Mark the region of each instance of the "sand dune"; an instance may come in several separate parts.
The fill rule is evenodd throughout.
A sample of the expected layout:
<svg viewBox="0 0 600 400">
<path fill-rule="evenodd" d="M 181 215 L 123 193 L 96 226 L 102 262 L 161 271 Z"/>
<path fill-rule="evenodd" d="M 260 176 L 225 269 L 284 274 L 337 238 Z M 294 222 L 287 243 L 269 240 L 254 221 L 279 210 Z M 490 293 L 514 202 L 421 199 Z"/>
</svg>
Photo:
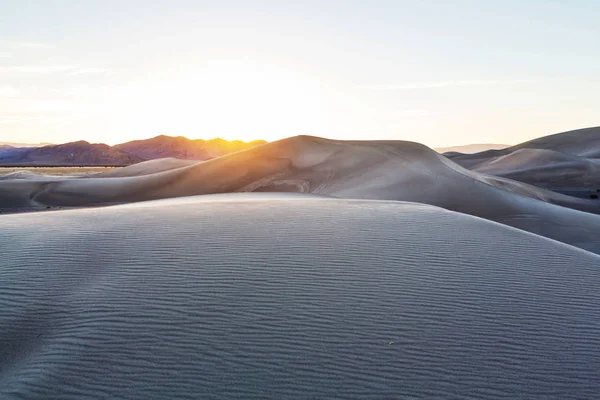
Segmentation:
<svg viewBox="0 0 600 400">
<path fill-rule="evenodd" d="M 600 185 L 600 160 L 565 154 L 550 150 L 536 149 L 521 149 L 512 153 L 486 161 L 471 168 L 475 171 L 508 178 L 542 187 L 546 187 L 555 190 L 569 188 L 585 188 L 595 191 Z"/>
<path fill-rule="evenodd" d="M 513 146 L 498 150 L 488 150 L 473 154 L 447 153 L 446 156 L 462 166 L 467 168 L 471 168 L 499 157 L 504 156 L 522 149 L 526 149 L 549 150 L 567 155 L 590 158 L 600 157 L 600 127 L 589 128 L 576 130 L 554 134 L 535 139 Z"/>
<path fill-rule="evenodd" d="M 600 203 L 591 200 L 577 199 L 509 180 L 468 171 L 428 148 L 416 143 L 397 141 L 337 141 L 305 136 L 300 136 L 267 144 L 229 155 L 165 171 L 144 175 L 147 170 L 141 165 L 138 176 L 106 178 L 86 178 L 50 181 L 0 181 L 0 208 L 61 206 L 72 207 L 115 204 L 202 194 L 263 191 L 313 193 L 343 198 L 397 200 L 425 203 L 507 224 L 595 252 L 600 252 L 600 216 L 589 214 L 600 210 Z M 157 161 L 152 168 L 162 165 Z"/>
<path fill-rule="evenodd" d="M 448 158 L 460 165 L 471 170 L 488 174 L 509 178 L 540 187 L 563 192 L 581 192 L 586 198 L 588 193 L 594 193 L 600 186 L 600 149 L 600 128 L 596 127 L 560 133 L 536 139 L 502 150 L 481 152 L 476 154 L 444 154 Z"/>
<path fill-rule="evenodd" d="M 187 160 L 172 158 L 162 158 L 147 161 L 116 169 L 96 174 L 94 177 L 98 178 L 121 177 L 127 177 L 147 175 L 179 168 L 182 167 L 199 163 L 195 160 Z"/>
<path fill-rule="evenodd" d="M 523 148 L 528 148 L 547 149 L 569 154 L 593 158 L 600 157 L 600 127 L 589 128 L 574 130 L 546 136 L 528 141 L 509 148 L 509 150 L 514 151 Z"/>
<path fill-rule="evenodd" d="M 452 153 L 446 154 L 452 159 L 459 164 L 468 168 L 497 157 L 504 156 L 522 149 L 533 149 L 554 151 L 568 155 L 591 158 L 600 157 L 600 127 L 593 127 L 554 134 L 538 138 L 513 146 L 498 150 L 489 150 L 471 154 Z"/>
<path fill-rule="evenodd" d="M 549 164 L 571 164 L 576 166 L 581 163 L 592 163 L 585 158 L 550 150 L 542 149 L 532 149 L 524 148 L 515 151 L 503 156 L 496 157 L 474 166 L 472 169 L 479 172 L 493 172 L 498 173 L 523 169 L 533 169 L 543 167 Z"/>
<path fill-rule="evenodd" d="M 0 398 L 27 398 L 325 398 L 537 398 L 545 396 L 564 399 L 594 398 L 600 390 L 600 293 L 597 289 L 599 256 L 563 244 L 485 220 L 424 205 L 396 202 L 304 198 L 283 200 L 266 193 L 183 198 L 105 208 L 0 217 L 0 253 L 4 262 L 0 272 Z"/>
</svg>

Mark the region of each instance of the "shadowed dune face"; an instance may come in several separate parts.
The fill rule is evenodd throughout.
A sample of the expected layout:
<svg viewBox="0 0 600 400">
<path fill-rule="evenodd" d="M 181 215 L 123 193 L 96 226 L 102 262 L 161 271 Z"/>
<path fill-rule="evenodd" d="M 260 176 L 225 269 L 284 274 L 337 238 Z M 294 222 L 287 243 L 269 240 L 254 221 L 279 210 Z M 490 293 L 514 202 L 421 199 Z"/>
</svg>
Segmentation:
<svg viewBox="0 0 600 400">
<path fill-rule="evenodd" d="M 561 192 L 578 192 L 588 193 L 595 192 L 600 186 L 600 128 L 590 128 L 556 134 L 536 139 L 505 149 L 497 151 L 489 151 L 473 154 L 447 154 L 446 156 L 456 163 L 471 170 L 508 178 L 540 187 Z"/>
<path fill-rule="evenodd" d="M 565 164 L 576 163 L 583 159 L 579 157 L 566 154 L 551 150 L 541 149 L 520 149 L 506 155 L 491 159 L 477 165 L 471 169 L 481 172 L 491 172 L 514 171 L 520 169 L 527 169 L 538 168 L 550 164 Z"/>
<path fill-rule="evenodd" d="M 115 204 L 205 194 L 241 192 L 302 192 L 344 198 L 411 201 L 428 204 L 505 223 L 596 252 L 600 252 L 600 216 L 580 212 L 600 212 L 600 203 L 558 194 L 506 179 L 479 174 L 465 169 L 418 143 L 395 141 L 337 141 L 305 136 L 300 136 L 267 144 L 218 158 L 185 166 L 169 160 L 168 171 L 160 162 L 136 167 L 139 175 L 108 178 L 86 178 L 49 181 L 0 181 L 0 207 L 31 207 L 64 206 L 71 207 Z M 124 169 L 111 171 L 114 176 L 131 174 Z M 571 235 L 562 234 L 567 229 Z"/>
<path fill-rule="evenodd" d="M 571 156 L 590 158 L 596 158 L 600 157 L 600 126 L 559 133 L 538 138 L 513 146 L 498 150 L 489 150 L 471 154 L 449 154 L 449 157 L 464 167 L 470 168 L 481 163 L 525 149 L 547 150 L 564 154 L 560 157 Z"/>
<path fill-rule="evenodd" d="M 477 172 L 492 174 L 531 184 L 556 190 L 568 188 L 580 188 L 595 191 L 600 185 L 600 160 L 570 155 L 550 150 L 534 149 L 521 149 L 509 154 L 486 161 L 471 168 Z"/>
<path fill-rule="evenodd" d="M 193 197 L 86 210 L 4 216 L 0 218 L 1 290 L 0 297 L 0 398 L 195 398 L 204 396 L 230 398 L 398 398 L 528 398 L 550 396 L 563 399 L 592 398 L 600 391 L 600 293 L 597 289 L 599 258 L 591 253 L 498 224 L 433 207 L 408 203 L 306 198 L 283 200 L 266 194 Z"/>
<path fill-rule="evenodd" d="M 564 132 L 531 140 L 509 148 L 512 151 L 524 148 L 528 148 L 547 149 L 578 156 L 595 158 L 600 156 L 600 127 L 587 128 Z"/>
</svg>

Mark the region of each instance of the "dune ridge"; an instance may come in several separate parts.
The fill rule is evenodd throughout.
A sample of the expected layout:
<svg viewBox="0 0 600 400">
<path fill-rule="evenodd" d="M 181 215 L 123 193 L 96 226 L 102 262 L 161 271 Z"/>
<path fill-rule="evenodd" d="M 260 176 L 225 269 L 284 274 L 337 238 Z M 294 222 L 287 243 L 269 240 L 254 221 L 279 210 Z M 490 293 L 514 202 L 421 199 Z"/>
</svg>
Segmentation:
<svg viewBox="0 0 600 400">
<path fill-rule="evenodd" d="M 396 200 L 425 203 L 507 224 L 595 252 L 600 252 L 600 216 L 591 214 L 600 212 L 600 205 L 594 201 L 574 198 L 506 179 L 477 173 L 463 168 L 425 146 L 413 142 L 393 141 L 339 141 L 307 136 L 299 136 L 266 144 L 210 160 L 184 165 L 178 161 L 160 160 L 129 167 L 136 170 L 114 170 L 108 173 L 114 177 L 43 180 L 12 180 L 0 182 L 0 208 L 28 207 L 32 208 L 97 206 L 206 194 L 244 192 L 291 192 L 310 193 L 342 198 Z"/>
<path fill-rule="evenodd" d="M 540 137 L 508 148 L 512 151 L 524 148 L 548 149 L 579 156 L 594 158 L 600 157 L 600 127 L 590 127 L 581 129 L 573 130 Z"/>
<path fill-rule="evenodd" d="M 447 153 L 446 157 L 464 167 L 474 171 L 503 177 L 559 192 L 580 192 L 584 197 L 600 188 L 600 127 L 595 127 L 560 133 L 539 138 L 500 150 L 493 150 L 472 154 Z"/>
</svg>

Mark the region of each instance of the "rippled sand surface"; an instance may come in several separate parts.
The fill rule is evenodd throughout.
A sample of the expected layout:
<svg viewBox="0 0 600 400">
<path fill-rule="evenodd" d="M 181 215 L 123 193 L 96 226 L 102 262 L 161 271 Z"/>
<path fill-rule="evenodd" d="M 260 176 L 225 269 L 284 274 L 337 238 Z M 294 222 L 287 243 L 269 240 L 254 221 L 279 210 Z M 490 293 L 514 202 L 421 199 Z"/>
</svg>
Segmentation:
<svg viewBox="0 0 600 400">
<path fill-rule="evenodd" d="M 0 399 L 61 398 L 191 398 L 594 398 L 600 391 L 600 258 L 592 253 L 497 223 L 427 205 L 400 202 L 332 199 L 295 195 L 248 194 L 181 198 L 103 208 L 56 212 L 7 215 L 0 218 Z"/>
</svg>

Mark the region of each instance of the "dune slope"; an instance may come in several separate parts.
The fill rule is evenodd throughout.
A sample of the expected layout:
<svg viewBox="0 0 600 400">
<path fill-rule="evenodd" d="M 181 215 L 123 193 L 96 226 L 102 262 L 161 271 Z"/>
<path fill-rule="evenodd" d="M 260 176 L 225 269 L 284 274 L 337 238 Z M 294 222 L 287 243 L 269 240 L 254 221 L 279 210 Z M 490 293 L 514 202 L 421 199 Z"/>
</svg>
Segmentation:
<svg viewBox="0 0 600 400">
<path fill-rule="evenodd" d="M 600 216 L 589 214 L 600 212 L 600 203 L 558 194 L 518 182 L 468 171 L 428 148 L 417 143 L 396 141 L 337 141 L 305 136 L 300 136 L 267 144 L 218 158 L 152 174 L 103 179 L 89 178 L 49 181 L 40 181 L 37 186 L 34 181 L 0 181 L 0 207 L 28 207 L 105 205 L 204 194 L 259 191 L 312 193 L 343 198 L 398 200 L 424 203 L 505 223 L 596 252 L 600 252 Z"/>
<path fill-rule="evenodd" d="M 549 150 L 567 155 L 590 158 L 600 158 L 600 127 L 592 127 L 583 129 L 574 130 L 541 137 L 499 150 L 489 150 L 471 154 L 449 153 L 448 157 L 462 166 L 469 168 L 476 166 L 496 158 L 524 149 Z"/>
<path fill-rule="evenodd" d="M 524 148 L 528 148 L 547 149 L 569 154 L 593 158 L 600 156 L 600 127 L 591 127 L 589 128 L 579 129 L 550 135 L 534 139 L 508 148 L 512 151 Z"/>
<path fill-rule="evenodd" d="M 471 170 L 503 177 L 564 193 L 576 193 L 584 197 L 600 188 L 600 127 L 595 127 L 565 132 L 534 139 L 502 150 L 493 150 L 472 154 L 448 153 L 445 156 L 460 165 Z"/>
<path fill-rule="evenodd" d="M 479 172 L 488 172 L 499 173 L 513 171 L 521 169 L 533 169 L 543 167 L 550 164 L 558 165 L 559 164 L 570 164 L 585 163 L 588 159 L 552 150 L 540 149 L 531 149 L 523 148 L 510 153 L 506 155 L 493 158 L 475 166 L 473 169 Z"/>
<path fill-rule="evenodd" d="M 505 177 L 530 184 L 555 190 L 570 188 L 588 189 L 594 191 L 600 186 L 600 160 L 556 152 L 552 150 L 534 149 L 519 149 L 507 155 L 493 158 L 470 168 L 474 171 Z"/>
<path fill-rule="evenodd" d="M 557 242 L 477 218 L 429 206 L 397 202 L 303 198 L 283 200 L 265 193 L 178 199 L 94 209 L 0 217 L 0 252 L 2 256 L 0 306 L 0 398 L 17 398 L 289 398 L 529 398 L 549 396 L 563 399 L 592 398 L 600 391 L 600 304 L 598 256 Z"/>
<path fill-rule="evenodd" d="M 99 178 L 130 177 L 154 174 L 155 173 L 162 172 L 187 166 L 198 163 L 198 160 L 188 160 L 173 158 L 162 158 L 142 162 L 124 167 L 96 174 L 92 177 Z"/>
</svg>

